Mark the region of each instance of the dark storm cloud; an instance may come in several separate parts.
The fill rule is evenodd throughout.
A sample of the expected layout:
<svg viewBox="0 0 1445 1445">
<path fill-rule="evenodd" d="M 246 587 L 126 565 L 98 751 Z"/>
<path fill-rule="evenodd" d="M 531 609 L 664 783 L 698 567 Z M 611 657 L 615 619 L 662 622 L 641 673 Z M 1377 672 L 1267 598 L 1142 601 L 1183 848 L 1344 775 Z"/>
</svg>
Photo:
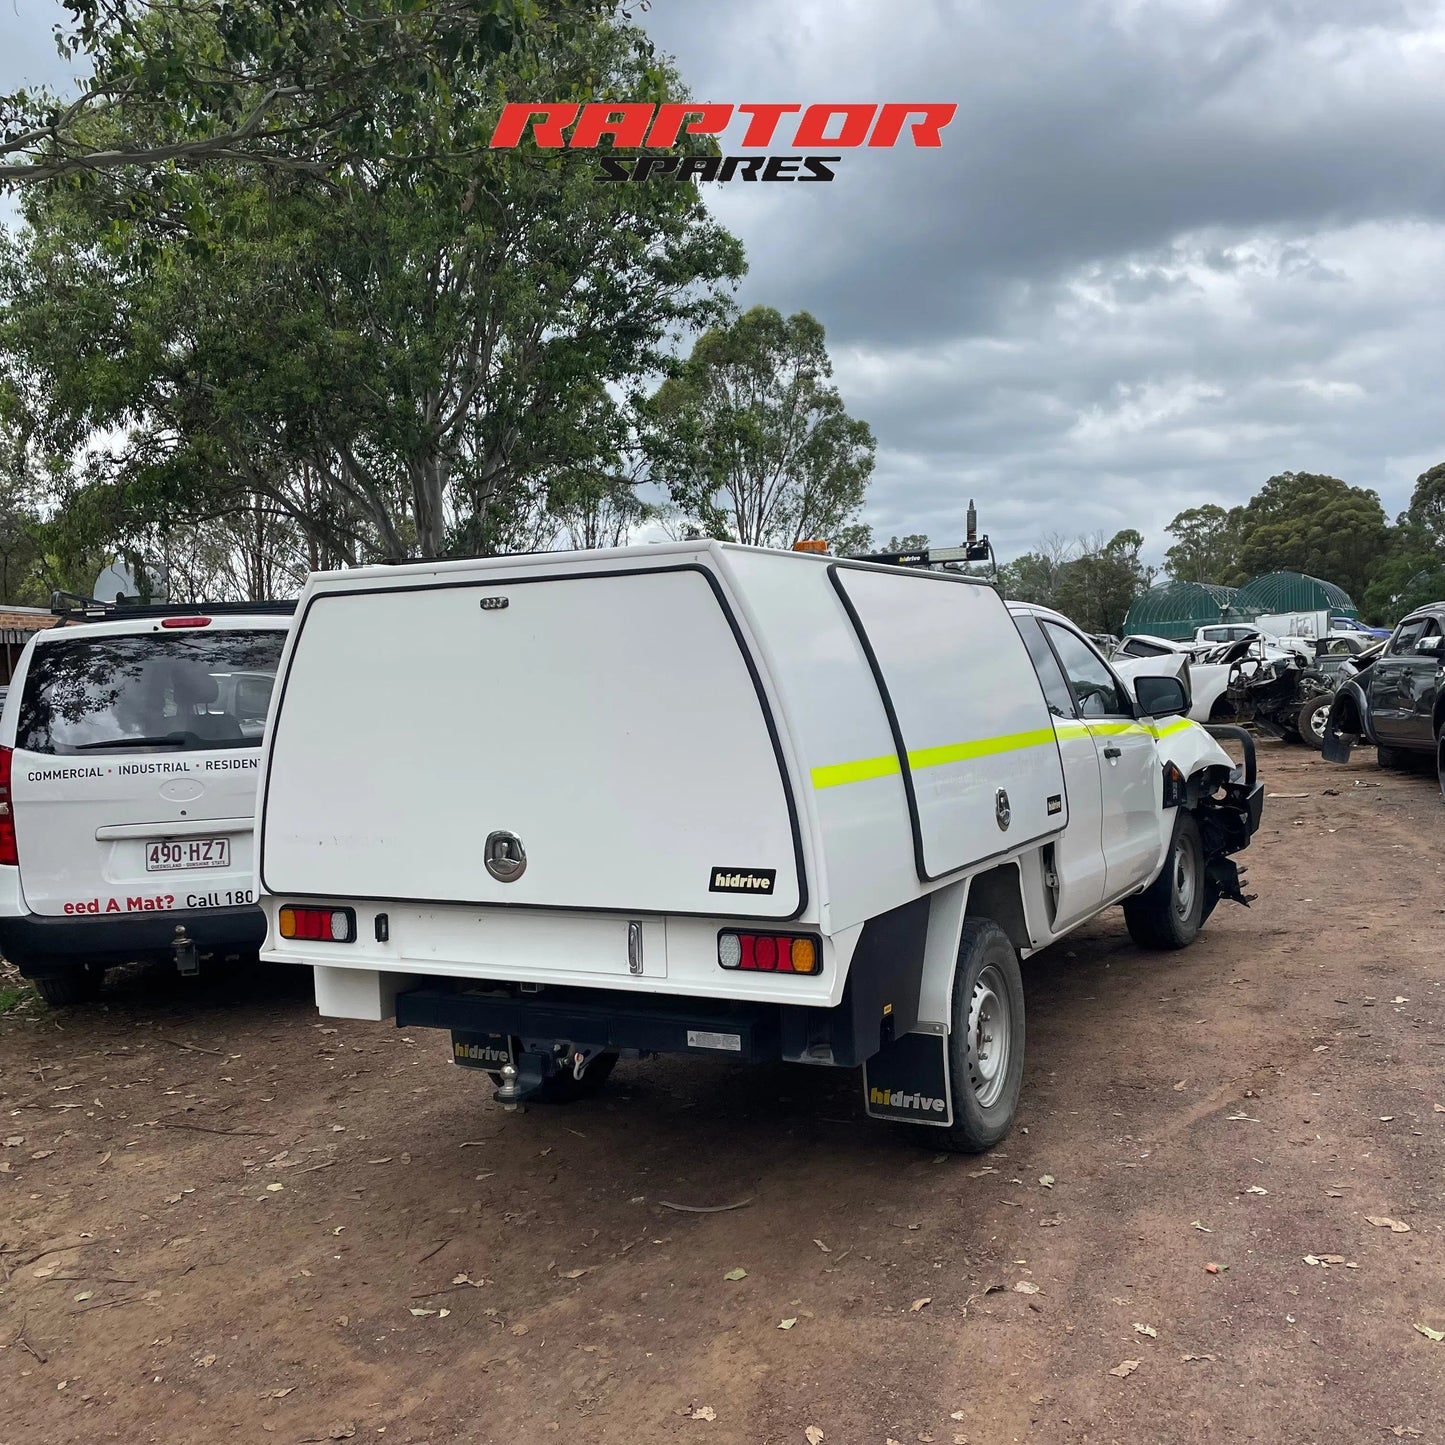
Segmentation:
<svg viewBox="0 0 1445 1445">
<path fill-rule="evenodd" d="M 1391 512 L 1403 505 L 1416 472 L 1445 454 L 1445 418 L 1435 388 L 1445 354 L 1445 146 L 1445 6 L 1376 0 L 1240 3 L 1229 0 L 1118 0 L 1114 3 L 792 4 L 658 0 L 645 22 L 699 98 L 721 100 L 956 100 L 960 109 L 941 150 L 849 153 L 829 188 L 713 188 L 715 209 L 746 240 L 752 269 L 741 299 L 812 310 L 826 323 L 845 396 L 877 430 L 881 448 L 869 514 L 878 529 L 955 535 L 972 489 L 995 535 L 1014 551 L 1042 535 L 1139 526 L 1162 551 L 1161 527 L 1179 508 L 1205 500 L 1240 501 L 1277 469 L 1326 469 L 1380 490 Z"/>
</svg>

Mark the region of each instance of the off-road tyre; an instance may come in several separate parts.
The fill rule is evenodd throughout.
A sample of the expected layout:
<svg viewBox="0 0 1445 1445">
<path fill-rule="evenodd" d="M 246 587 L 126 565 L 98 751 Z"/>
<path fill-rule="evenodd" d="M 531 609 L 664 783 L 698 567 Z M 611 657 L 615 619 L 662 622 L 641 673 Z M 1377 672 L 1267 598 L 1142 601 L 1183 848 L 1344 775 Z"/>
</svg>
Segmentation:
<svg viewBox="0 0 1445 1445">
<path fill-rule="evenodd" d="M 920 1126 L 913 1131 L 916 1142 L 925 1148 L 972 1154 L 983 1152 L 1001 1143 L 1013 1126 L 1023 1079 L 1025 1051 L 1025 1006 L 1018 956 L 1006 933 L 992 920 L 971 917 L 963 925 L 953 987 L 951 1029 L 948 1042 L 953 1124 L 947 1128 Z"/>
<path fill-rule="evenodd" d="M 1203 847 L 1198 824 L 1192 813 L 1179 808 L 1165 862 L 1156 880 L 1141 893 L 1125 900 L 1123 907 L 1128 930 L 1135 943 L 1145 949 L 1169 951 L 1186 948 L 1198 935 L 1203 922 L 1208 884 Z"/>
<path fill-rule="evenodd" d="M 36 991 L 48 1006 L 53 1008 L 73 1006 L 92 1002 L 99 996 L 104 979 L 104 969 L 94 965 L 80 965 L 63 973 L 34 978 L 31 982 Z"/>
<path fill-rule="evenodd" d="M 1298 731 L 1303 742 L 1317 751 L 1322 750 L 1325 729 L 1334 699 L 1334 693 L 1323 693 L 1310 698 L 1301 706 L 1297 721 Z"/>
<path fill-rule="evenodd" d="M 1436 770 L 1439 783 L 1443 796 L 1445 796 L 1445 730 L 1443 730 L 1437 739 L 1436 752 Z"/>
</svg>

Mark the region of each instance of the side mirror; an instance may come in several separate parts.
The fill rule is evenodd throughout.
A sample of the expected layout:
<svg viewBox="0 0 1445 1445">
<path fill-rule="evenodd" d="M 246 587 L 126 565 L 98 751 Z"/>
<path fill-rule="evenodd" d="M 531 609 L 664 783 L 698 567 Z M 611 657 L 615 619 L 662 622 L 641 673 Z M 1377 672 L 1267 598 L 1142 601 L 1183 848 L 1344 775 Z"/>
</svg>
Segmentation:
<svg viewBox="0 0 1445 1445">
<path fill-rule="evenodd" d="M 1445 636 L 1437 635 L 1420 637 L 1415 645 L 1415 651 L 1417 655 L 1431 655 L 1440 656 L 1445 647 Z"/>
<path fill-rule="evenodd" d="M 1186 714 L 1190 704 L 1184 685 L 1176 676 L 1139 676 L 1133 679 L 1135 695 L 1141 713 L 1147 716 L 1160 717 Z"/>
</svg>

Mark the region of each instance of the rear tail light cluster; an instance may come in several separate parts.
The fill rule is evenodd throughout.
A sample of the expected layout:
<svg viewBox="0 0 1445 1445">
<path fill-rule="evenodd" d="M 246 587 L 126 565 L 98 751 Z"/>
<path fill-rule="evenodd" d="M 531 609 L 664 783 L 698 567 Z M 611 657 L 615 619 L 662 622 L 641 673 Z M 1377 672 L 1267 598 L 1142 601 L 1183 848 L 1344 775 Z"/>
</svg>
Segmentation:
<svg viewBox="0 0 1445 1445">
<path fill-rule="evenodd" d="M 821 972 L 821 951 L 816 937 L 724 931 L 718 935 L 718 962 L 724 969 L 802 975 L 815 975 Z"/>
<path fill-rule="evenodd" d="M 282 938 L 291 939 L 348 943 L 356 939 L 355 915 L 353 909 L 333 909 L 304 907 L 288 905 L 281 908 L 278 915 L 278 930 Z"/>
<path fill-rule="evenodd" d="M 9 747 L 0 747 L 0 865 L 18 866 L 18 853 L 11 790 L 13 752 Z"/>
</svg>

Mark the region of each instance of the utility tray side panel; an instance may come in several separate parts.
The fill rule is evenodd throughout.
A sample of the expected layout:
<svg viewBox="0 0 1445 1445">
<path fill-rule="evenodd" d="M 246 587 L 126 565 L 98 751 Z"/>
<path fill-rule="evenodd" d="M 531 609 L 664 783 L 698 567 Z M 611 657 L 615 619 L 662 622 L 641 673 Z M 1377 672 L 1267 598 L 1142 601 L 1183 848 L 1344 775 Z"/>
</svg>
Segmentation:
<svg viewBox="0 0 1445 1445">
<path fill-rule="evenodd" d="M 748 615 L 759 655 L 772 682 L 798 761 L 800 812 L 809 826 L 817 895 L 825 931 L 834 934 L 892 910 L 920 893 L 921 886 L 914 868 L 908 805 L 888 719 L 861 643 L 831 582 L 829 559 L 727 547 L 721 558 L 732 592 Z"/>
<path fill-rule="evenodd" d="M 531 568 L 514 575 L 416 580 L 313 593 L 299 619 L 274 714 L 262 808 L 261 882 L 267 892 L 283 895 L 788 918 L 804 904 L 799 837 L 775 726 L 718 581 L 695 563 L 606 573 Z M 485 846 L 490 833 L 514 833 L 526 854 L 525 870 L 511 882 L 489 875 Z"/>
<path fill-rule="evenodd" d="M 881 688 L 896 720 L 899 761 L 910 796 L 918 877 L 931 881 L 1059 831 L 1068 820 L 1062 766 L 1051 718 L 1026 649 L 1001 599 L 991 588 L 927 573 L 903 574 L 840 565 L 833 579 L 874 659 Z"/>
</svg>

